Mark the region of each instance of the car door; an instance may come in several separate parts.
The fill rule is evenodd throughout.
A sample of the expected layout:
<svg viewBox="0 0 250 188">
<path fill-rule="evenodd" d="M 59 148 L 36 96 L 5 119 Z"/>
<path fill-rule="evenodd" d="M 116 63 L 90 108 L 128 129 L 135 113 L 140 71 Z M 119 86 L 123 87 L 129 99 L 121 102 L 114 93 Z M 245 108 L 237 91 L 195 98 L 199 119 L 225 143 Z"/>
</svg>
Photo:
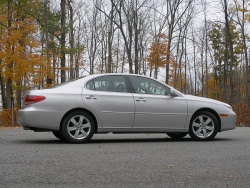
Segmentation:
<svg viewBox="0 0 250 188">
<path fill-rule="evenodd" d="M 134 89 L 133 95 L 136 107 L 134 124 L 133 128 L 141 128 L 170 129 L 177 130 L 184 129 L 186 121 L 187 115 L 187 104 L 185 99 L 181 96 L 170 96 L 170 88 L 163 84 L 155 80 L 149 78 L 138 76 L 129 76 Z"/>
<path fill-rule="evenodd" d="M 93 79 L 87 82 L 85 88 L 82 93 L 82 97 L 83 103 L 89 107 L 99 118 L 101 121 L 103 128 L 132 128 L 133 125 L 135 108 L 133 97 L 131 92 L 129 92 L 125 78 L 123 75 L 104 75 L 106 76 L 101 76 Z"/>
</svg>

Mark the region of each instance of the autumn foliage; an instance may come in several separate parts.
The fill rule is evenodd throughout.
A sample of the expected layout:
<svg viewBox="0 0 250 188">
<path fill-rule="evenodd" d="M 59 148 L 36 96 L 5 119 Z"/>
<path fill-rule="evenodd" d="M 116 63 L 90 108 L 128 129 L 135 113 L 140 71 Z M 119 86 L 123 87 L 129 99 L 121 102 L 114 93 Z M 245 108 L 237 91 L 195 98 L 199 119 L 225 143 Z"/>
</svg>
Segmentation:
<svg viewBox="0 0 250 188">
<path fill-rule="evenodd" d="M 25 14 L 27 10 L 31 10 L 35 8 L 37 4 L 35 1 L 9 2 L 9 4 L 1 2 L 0 11 L 0 74 L 2 102 L 3 108 L 0 113 L 0 120 L 3 125 L 10 125 L 11 117 L 11 108 L 13 100 L 15 101 L 15 108 L 20 108 L 21 104 L 21 95 L 22 91 L 37 87 L 46 75 L 46 65 L 45 60 L 41 52 L 41 43 L 37 35 L 39 28 L 36 19 L 29 14 Z M 20 8 L 20 6 L 25 6 L 26 10 Z"/>
<path fill-rule="evenodd" d="M 9 109 L 4 110 L 6 109 L 4 109 L 1 111 L 0 112 L 0 127 L 4 127 L 19 126 L 16 122 L 16 113 L 17 109 L 15 108 L 13 111 L 13 112 Z M 12 118 L 12 113 L 13 115 L 13 119 Z M 12 119 L 13 121 L 12 123 Z"/>
<path fill-rule="evenodd" d="M 34 19 L 30 17 L 24 18 L 19 17 L 13 22 L 11 27 L 9 28 L 2 29 L 1 34 L 0 42 L 1 46 L 0 57 L 1 61 L 0 68 L 2 77 L 6 80 L 10 77 L 16 87 L 17 83 L 30 81 L 32 83 L 36 84 L 43 75 L 41 71 L 41 67 L 45 68 L 44 61 L 43 57 L 39 53 L 40 42 L 36 39 L 34 34 L 37 30 Z M 5 14 L 0 17 L 1 20 L 7 20 L 7 15 Z"/>
<path fill-rule="evenodd" d="M 152 43 L 150 47 L 150 55 L 149 53 L 148 59 L 150 66 L 157 67 L 162 67 L 167 63 L 166 61 L 166 57 L 168 53 L 167 48 L 167 36 L 164 34 L 159 34 L 155 36 Z"/>
<path fill-rule="evenodd" d="M 112 5 L 110 1 L 100 1 L 94 6 L 89 6 L 88 1 L 14 0 L 0 0 L 0 80 L 1 102 L 0 121 L 10 126 L 10 109 L 14 100 L 16 109 L 21 108 L 22 92 L 26 90 L 47 88 L 73 78 L 77 78 L 83 75 L 108 72 L 127 72 L 149 75 L 165 82 L 186 94 L 198 95 L 203 97 L 207 97 L 222 101 L 232 105 L 238 116 L 238 122 L 250 127 L 250 85 L 249 32 L 247 28 L 250 22 L 249 0 L 245 1 L 220 1 L 221 15 L 220 21 L 206 20 L 199 24 L 191 24 L 196 22 L 196 9 L 192 8 L 192 3 L 183 4 L 172 1 L 166 1 L 160 4 L 168 14 L 160 13 L 158 7 L 151 6 L 152 0 L 146 1 L 114 1 Z M 197 10 L 202 7 L 197 3 Z M 202 11 L 209 14 L 209 9 Z"/>
<path fill-rule="evenodd" d="M 237 126 L 243 126 L 250 127 L 250 110 L 247 105 L 241 102 L 233 102 L 235 103 L 231 103 L 231 105 L 233 109 L 237 115 Z M 219 87 L 218 81 L 216 81 L 214 77 L 211 74 L 208 83 L 209 92 L 208 93 L 210 98 L 213 98 L 225 102 L 225 98 L 221 95 L 223 92 L 223 88 L 221 87 Z M 240 85 L 236 85 L 238 86 L 235 86 L 235 92 L 239 92 L 243 99 L 244 95 L 245 89 L 244 87 L 240 87 Z M 236 96 L 235 94 L 235 98 L 237 98 Z"/>
<path fill-rule="evenodd" d="M 245 104 L 241 103 L 235 103 L 237 104 L 233 104 L 232 106 L 237 115 L 237 126 L 243 126 L 250 127 L 250 110 Z"/>
<path fill-rule="evenodd" d="M 151 71 L 154 69 L 154 74 L 155 78 L 157 78 L 157 74 L 159 70 L 160 67 L 164 67 L 167 63 L 167 59 L 166 57 L 169 52 L 168 53 L 167 46 L 167 37 L 165 34 L 161 34 L 161 33 L 155 36 L 154 37 L 153 41 L 149 49 L 150 51 L 150 53 L 147 59 L 147 60 L 149 63 L 149 64 Z"/>
</svg>

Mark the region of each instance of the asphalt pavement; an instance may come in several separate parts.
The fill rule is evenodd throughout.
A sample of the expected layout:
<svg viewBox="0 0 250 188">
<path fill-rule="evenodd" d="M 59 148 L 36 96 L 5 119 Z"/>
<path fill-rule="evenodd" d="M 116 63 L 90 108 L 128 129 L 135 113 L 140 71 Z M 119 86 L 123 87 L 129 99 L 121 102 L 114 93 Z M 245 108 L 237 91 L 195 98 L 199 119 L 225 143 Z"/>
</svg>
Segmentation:
<svg viewBox="0 0 250 188">
<path fill-rule="evenodd" d="M 90 143 L 86 144 L 73 144 L 65 143 L 57 139 L 50 133 L 37 133 L 19 128 L 12 129 L 0 129 L 0 188 L 11 187 L 30 187 L 34 188 L 39 187 L 100 187 L 107 188 L 112 187 L 117 188 L 128 187 L 135 188 L 139 187 L 174 188 L 185 187 L 196 188 L 233 188 L 237 187 L 242 188 L 250 188 L 250 128 L 236 128 L 235 130 L 219 133 L 213 141 L 203 142 L 192 141 L 189 136 L 179 141 L 172 140 L 165 134 L 108 134 L 94 135 Z"/>
</svg>

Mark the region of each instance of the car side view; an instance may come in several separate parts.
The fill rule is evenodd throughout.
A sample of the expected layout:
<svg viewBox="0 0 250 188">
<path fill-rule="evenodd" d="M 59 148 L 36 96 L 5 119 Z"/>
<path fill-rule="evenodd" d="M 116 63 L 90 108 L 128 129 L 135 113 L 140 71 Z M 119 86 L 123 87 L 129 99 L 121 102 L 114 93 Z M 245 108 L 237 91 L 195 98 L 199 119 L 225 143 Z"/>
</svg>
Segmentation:
<svg viewBox="0 0 250 188">
<path fill-rule="evenodd" d="M 236 125 L 236 115 L 230 105 L 216 100 L 188 95 L 186 95 L 167 85 L 156 80 L 145 76 L 130 74 L 97 74 L 87 76 L 76 80 L 67 82 L 50 89 L 36 90 L 28 91 L 24 93 L 23 107 L 17 113 L 17 122 L 26 129 L 32 130 L 37 132 L 42 131 L 51 131 L 58 138 L 73 143 L 86 143 L 92 138 L 93 134 L 114 132 L 112 133 L 165 133 L 170 137 L 176 139 L 180 139 L 189 134 L 193 140 L 198 140 L 203 141 L 212 140 L 218 132 L 234 129 Z"/>
</svg>

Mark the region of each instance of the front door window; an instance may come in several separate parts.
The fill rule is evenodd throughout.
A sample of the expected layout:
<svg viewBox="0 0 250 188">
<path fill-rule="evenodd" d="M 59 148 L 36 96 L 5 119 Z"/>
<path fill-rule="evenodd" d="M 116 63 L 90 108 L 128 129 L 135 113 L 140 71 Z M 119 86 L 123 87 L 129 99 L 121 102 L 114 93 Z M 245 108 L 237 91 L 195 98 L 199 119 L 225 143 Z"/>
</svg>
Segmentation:
<svg viewBox="0 0 250 188">
<path fill-rule="evenodd" d="M 142 77 L 132 76 L 130 78 L 133 86 L 134 88 L 135 93 L 145 94 L 158 95 L 169 95 L 170 93 L 170 88 L 154 80 Z"/>
</svg>

